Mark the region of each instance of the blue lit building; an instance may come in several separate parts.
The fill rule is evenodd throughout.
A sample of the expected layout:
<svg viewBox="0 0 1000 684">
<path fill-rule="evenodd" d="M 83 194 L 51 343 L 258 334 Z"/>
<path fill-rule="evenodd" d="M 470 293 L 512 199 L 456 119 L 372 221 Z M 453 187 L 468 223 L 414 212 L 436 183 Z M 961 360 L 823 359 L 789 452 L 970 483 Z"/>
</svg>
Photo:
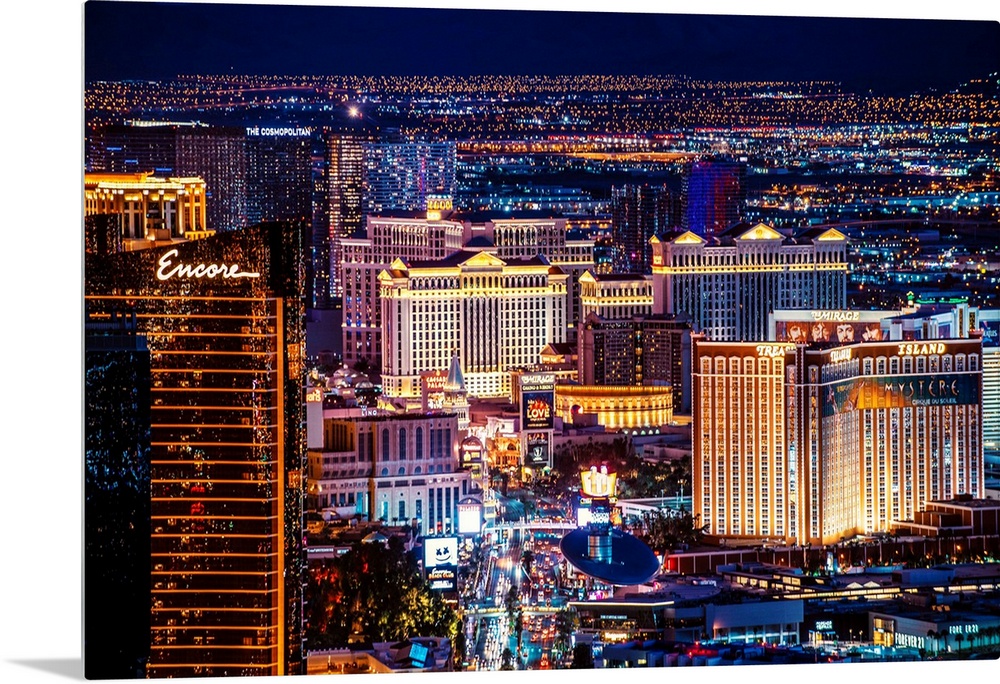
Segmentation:
<svg viewBox="0 0 1000 684">
<path fill-rule="evenodd" d="M 687 170 L 682 180 L 682 193 L 683 211 L 682 228 L 699 236 L 707 238 L 713 237 L 740 221 L 743 208 L 746 201 L 746 181 L 747 167 L 743 163 L 716 161 L 693 162 Z"/>
</svg>

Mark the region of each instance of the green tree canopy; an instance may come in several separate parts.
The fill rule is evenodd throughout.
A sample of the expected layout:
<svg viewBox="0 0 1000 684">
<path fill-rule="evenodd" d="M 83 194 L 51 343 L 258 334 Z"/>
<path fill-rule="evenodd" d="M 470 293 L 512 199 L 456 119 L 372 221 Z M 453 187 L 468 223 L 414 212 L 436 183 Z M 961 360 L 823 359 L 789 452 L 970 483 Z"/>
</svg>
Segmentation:
<svg viewBox="0 0 1000 684">
<path fill-rule="evenodd" d="M 404 551 L 401 544 L 391 543 L 387 546 L 374 543 L 358 545 L 342 557 L 322 560 L 311 565 L 309 575 L 306 638 L 309 649 L 345 647 L 352 632 L 364 634 L 373 641 L 394 641 L 417 635 L 455 636 L 458 630 L 458 617 L 436 592 L 430 590 L 412 554 Z"/>
</svg>

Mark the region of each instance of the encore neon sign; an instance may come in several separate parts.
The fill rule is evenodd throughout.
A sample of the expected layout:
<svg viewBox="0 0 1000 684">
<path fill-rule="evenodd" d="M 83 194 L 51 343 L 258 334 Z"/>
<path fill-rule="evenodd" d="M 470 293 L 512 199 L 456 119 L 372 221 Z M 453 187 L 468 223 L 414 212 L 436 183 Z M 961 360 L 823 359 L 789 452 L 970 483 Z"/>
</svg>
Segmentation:
<svg viewBox="0 0 1000 684">
<path fill-rule="evenodd" d="M 162 255 L 159 261 L 159 267 L 156 272 L 157 279 L 163 281 L 176 277 L 189 279 L 193 278 L 198 279 L 206 278 L 211 279 L 220 278 L 224 279 L 259 278 L 261 273 L 241 271 L 238 264 L 227 265 L 222 263 L 216 264 L 185 264 L 181 262 L 174 263 L 171 258 L 179 255 L 179 250 L 171 249 Z"/>
</svg>

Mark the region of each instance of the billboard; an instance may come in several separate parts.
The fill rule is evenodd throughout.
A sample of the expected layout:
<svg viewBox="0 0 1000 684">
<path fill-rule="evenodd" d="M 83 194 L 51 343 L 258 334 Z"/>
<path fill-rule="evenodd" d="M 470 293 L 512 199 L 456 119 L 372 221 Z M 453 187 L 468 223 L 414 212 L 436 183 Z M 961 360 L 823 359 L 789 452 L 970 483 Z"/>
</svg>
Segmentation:
<svg viewBox="0 0 1000 684">
<path fill-rule="evenodd" d="M 554 423 L 554 389 L 543 391 L 537 391 L 523 392 L 521 397 L 522 407 L 522 430 L 544 430 L 553 429 Z"/>
<path fill-rule="evenodd" d="M 549 452 L 549 439 L 547 433 L 529 433 L 525 435 L 524 456 L 524 466 L 529 467 L 544 467 L 550 465 Z"/>
<path fill-rule="evenodd" d="M 481 441 L 473 435 L 463 440 L 460 447 L 460 465 L 464 468 L 468 468 L 483 462 L 483 455 L 484 449 Z"/>
<path fill-rule="evenodd" d="M 553 429 L 554 421 L 554 384 L 555 376 L 550 373 L 531 373 L 520 376 L 518 384 L 522 423 L 521 430 L 534 430 Z"/>
<path fill-rule="evenodd" d="M 455 591 L 457 583 L 459 537 L 429 537 L 424 539 L 423 545 L 424 553 L 424 568 L 427 580 L 432 590 L 441 591 Z"/>
<path fill-rule="evenodd" d="M 458 508 L 458 533 L 465 535 L 478 535 L 482 528 L 482 513 L 483 505 L 477 502 L 472 502 L 468 503 L 459 503 Z"/>
<path fill-rule="evenodd" d="M 828 321 L 804 320 L 775 321 L 775 341 L 807 344 L 814 342 L 836 342 L 846 344 L 857 342 L 879 341 L 883 339 L 880 322 L 842 321 Z"/>
<path fill-rule="evenodd" d="M 980 319 L 980 329 L 982 332 L 982 344 L 984 348 L 991 347 L 996 347 L 1000 346 L 1000 320 L 984 320 Z"/>
<path fill-rule="evenodd" d="M 420 374 L 420 385 L 422 401 L 422 406 L 424 410 L 433 409 L 438 409 L 443 406 L 444 386 L 447 379 L 447 373 L 442 370 L 437 370 L 433 371 L 425 371 Z"/>
<path fill-rule="evenodd" d="M 458 547 L 459 541 L 457 537 L 429 537 L 424 539 L 424 565 L 425 569 L 430 569 L 435 567 L 452 565 L 457 566 L 458 562 Z"/>
<path fill-rule="evenodd" d="M 581 496 L 577 509 L 577 527 L 585 527 L 591 522 L 591 500 L 588 498 L 582 498 Z"/>
<path fill-rule="evenodd" d="M 861 377 L 831 385 L 824 391 L 823 404 L 823 416 L 827 417 L 858 409 L 895 408 L 918 406 L 962 405 L 978 404 L 980 395 L 978 377 L 972 374 L 923 376 Z"/>
</svg>

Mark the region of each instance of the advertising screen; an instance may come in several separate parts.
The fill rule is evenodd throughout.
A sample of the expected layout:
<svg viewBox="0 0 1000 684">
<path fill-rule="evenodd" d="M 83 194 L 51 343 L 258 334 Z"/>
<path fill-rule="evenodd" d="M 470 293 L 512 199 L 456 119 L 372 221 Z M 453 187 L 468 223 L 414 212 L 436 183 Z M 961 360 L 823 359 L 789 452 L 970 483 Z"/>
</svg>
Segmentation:
<svg viewBox="0 0 1000 684">
<path fill-rule="evenodd" d="M 475 437 L 468 437 L 462 441 L 460 450 L 461 466 L 468 467 L 474 464 L 481 464 L 483 459 L 483 446 L 481 441 Z"/>
<path fill-rule="evenodd" d="M 429 537 L 424 539 L 424 565 L 425 569 L 429 569 L 441 566 L 457 566 L 458 562 L 458 551 L 459 541 L 457 537 Z"/>
<path fill-rule="evenodd" d="M 979 384 L 975 375 L 969 374 L 942 376 L 918 376 L 862 377 L 830 385 L 824 392 L 823 403 L 823 416 L 827 417 L 856 409 L 975 404 L 979 403 Z"/>
<path fill-rule="evenodd" d="M 431 589 L 437 591 L 454 591 L 457 586 L 456 579 L 457 575 L 455 567 L 440 566 L 432 569 L 427 572 L 427 580 Z"/>
<path fill-rule="evenodd" d="M 441 591 L 454 591 L 457 585 L 458 555 L 459 538 L 455 537 L 430 537 L 424 539 L 424 568 L 427 580 L 432 590 Z"/>
<path fill-rule="evenodd" d="M 429 371 L 421 373 L 420 383 L 422 396 L 422 401 L 425 409 L 430 409 L 441 408 L 443 404 L 443 391 L 444 385 L 447 379 L 447 373 L 441 369 L 436 371 Z"/>
<path fill-rule="evenodd" d="M 482 504 L 459 504 L 458 509 L 458 530 L 460 534 L 476 535 L 481 531 L 482 525 Z"/>
<path fill-rule="evenodd" d="M 845 344 L 857 342 L 879 341 L 883 340 L 880 322 L 823 321 L 807 320 L 799 321 L 775 321 L 775 341 L 782 342 L 796 342 L 805 344 L 815 342 L 837 342 Z"/>
<path fill-rule="evenodd" d="M 984 348 L 989 347 L 995 347 L 1000 346 L 1000 320 L 980 320 L 980 328 L 982 331 L 982 343 Z"/>
<path fill-rule="evenodd" d="M 523 392 L 521 397 L 522 409 L 523 429 L 531 430 L 546 429 L 552 429 L 554 424 L 553 420 L 554 394 L 553 390 L 537 391 Z"/>
<path fill-rule="evenodd" d="M 525 438 L 524 461 L 524 465 L 530 467 L 543 467 L 549 465 L 549 445 L 547 433 L 528 433 Z"/>
</svg>

